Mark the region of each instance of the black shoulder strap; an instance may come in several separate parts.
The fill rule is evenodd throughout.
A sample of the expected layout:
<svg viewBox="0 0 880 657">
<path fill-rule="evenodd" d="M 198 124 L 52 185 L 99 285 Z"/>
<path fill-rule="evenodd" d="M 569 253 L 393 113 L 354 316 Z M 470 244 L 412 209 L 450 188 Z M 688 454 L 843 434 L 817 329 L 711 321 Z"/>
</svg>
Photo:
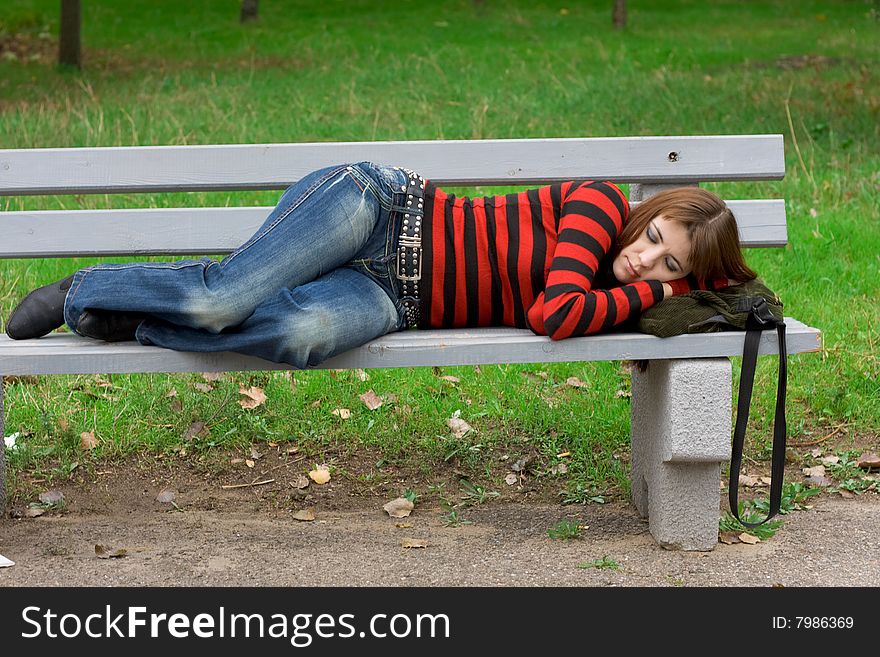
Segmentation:
<svg viewBox="0 0 880 657">
<path fill-rule="evenodd" d="M 785 324 L 771 314 L 765 301 L 762 299 L 752 305 L 747 324 L 738 399 L 736 424 L 734 432 L 729 481 L 729 501 L 732 514 L 746 527 L 757 527 L 773 517 L 780 511 L 784 472 L 786 441 L 785 405 L 787 385 L 787 355 L 785 341 Z M 761 331 L 774 327 L 778 330 L 779 360 L 776 407 L 775 412 L 771 470 L 770 509 L 767 518 L 757 523 L 744 522 L 739 516 L 738 503 L 738 489 L 745 434 L 747 425 Z"/>
</svg>

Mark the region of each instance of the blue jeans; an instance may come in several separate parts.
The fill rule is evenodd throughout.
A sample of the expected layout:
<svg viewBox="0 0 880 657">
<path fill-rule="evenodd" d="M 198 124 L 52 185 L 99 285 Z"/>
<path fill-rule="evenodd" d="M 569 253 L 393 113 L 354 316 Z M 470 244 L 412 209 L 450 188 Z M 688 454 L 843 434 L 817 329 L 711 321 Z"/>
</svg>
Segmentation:
<svg viewBox="0 0 880 657">
<path fill-rule="evenodd" d="M 218 262 L 208 258 L 157 263 L 101 264 L 76 271 L 64 305 L 64 320 L 73 331 L 85 309 L 147 313 L 135 332 L 139 343 L 193 352 L 233 351 L 305 368 L 405 326 L 405 313 L 400 301 L 394 261 L 408 175 L 400 169 L 363 162 L 333 166 L 310 173 L 287 189 L 260 229 L 243 245 Z"/>
</svg>

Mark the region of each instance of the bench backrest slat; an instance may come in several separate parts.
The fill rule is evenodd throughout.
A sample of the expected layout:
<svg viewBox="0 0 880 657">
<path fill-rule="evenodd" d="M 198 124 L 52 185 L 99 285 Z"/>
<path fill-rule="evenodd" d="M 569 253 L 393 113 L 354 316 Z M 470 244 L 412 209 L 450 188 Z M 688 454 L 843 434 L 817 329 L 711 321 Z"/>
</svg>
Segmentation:
<svg viewBox="0 0 880 657">
<path fill-rule="evenodd" d="M 250 207 L 218 208 L 180 208 L 109 210 L 33 211 L 0 213 L 0 258 L 138 255 L 186 255 L 227 253 L 246 241 L 266 219 L 272 207 Z M 787 240 L 784 200 L 762 200 L 758 201 L 730 201 L 729 205 L 737 218 L 742 244 L 749 247 L 784 246 Z"/>
<path fill-rule="evenodd" d="M 339 163 L 366 160 L 410 167 L 442 185 L 534 185 L 576 179 L 605 179 L 623 183 L 679 183 L 733 180 L 776 180 L 785 176 L 782 135 L 738 135 L 734 136 L 699 136 L 433 141 L 122 147 L 0 150 L 0 195 L 282 189 L 314 169 Z"/>
</svg>

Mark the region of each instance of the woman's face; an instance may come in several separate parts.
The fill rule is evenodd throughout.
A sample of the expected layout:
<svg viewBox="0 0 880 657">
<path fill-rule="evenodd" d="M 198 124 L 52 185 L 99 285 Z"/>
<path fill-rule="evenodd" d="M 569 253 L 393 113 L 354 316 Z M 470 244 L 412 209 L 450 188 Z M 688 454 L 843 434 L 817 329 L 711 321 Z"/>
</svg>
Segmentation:
<svg viewBox="0 0 880 657">
<path fill-rule="evenodd" d="M 623 284 L 646 280 L 669 281 L 688 275 L 691 271 L 688 259 L 691 244 L 685 227 L 678 222 L 665 220 L 661 214 L 650 221 L 646 229 L 633 243 L 622 249 L 612 264 L 612 270 L 616 279 Z"/>
</svg>

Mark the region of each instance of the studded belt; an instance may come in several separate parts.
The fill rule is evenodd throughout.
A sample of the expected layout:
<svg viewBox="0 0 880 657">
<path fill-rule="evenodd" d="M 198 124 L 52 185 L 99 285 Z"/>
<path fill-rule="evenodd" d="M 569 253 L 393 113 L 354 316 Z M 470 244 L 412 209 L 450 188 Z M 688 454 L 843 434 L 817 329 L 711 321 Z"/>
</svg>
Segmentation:
<svg viewBox="0 0 880 657">
<path fill-rule="evenodd" d="M 397 247 L 396 268 L 396 276 L 401 282 L 400 300 L 405 310 L 408 329 L 416 327 L 421 323 L 422 315 L 419 286 L 422 273 L 422 253 L 421 232 L 424 213 L 424 178 L 412 171 L 403 168 L 408 177 L 408 184 L 400 188 L 406 192 L 405 205 Z"/>
</svg>

